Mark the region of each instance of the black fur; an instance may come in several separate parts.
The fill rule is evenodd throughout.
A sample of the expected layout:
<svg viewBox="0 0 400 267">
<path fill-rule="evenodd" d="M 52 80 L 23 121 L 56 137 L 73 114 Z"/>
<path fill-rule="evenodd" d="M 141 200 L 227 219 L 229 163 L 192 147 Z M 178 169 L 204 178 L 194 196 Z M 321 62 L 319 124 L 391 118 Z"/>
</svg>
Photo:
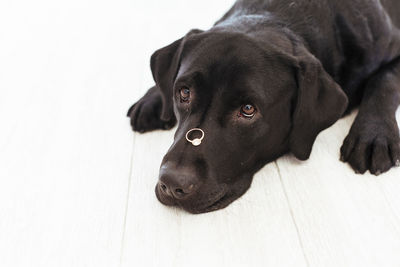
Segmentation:
<svg viewBox="0 0 400 267">
<path fill-rule="evenodd" d="M 160 172 L 160 181 L 156 187 L 156 195 L 161 202 L 168 205 L 178 205 L 195 214 L 223 208 L 243 194 L 249 188 L 254 173 L 267 163 L 290 151 L 299 159 L 304 160 L 308 158 L 317 135 L 354 107 L 359 106 L 359 113 L 341 149 L 341 159 L 347 162 L 359 173 L 370 172 L 377 175 L 387 171 L 393 166 L 400 165 L 400 139 L 395 113 L 400 101 L 400 1 L 394 0 L 296 0 L 238 0 L 230 10 L 208 31 L 193 30 L 184 37 L 154 53 L 151 59 L 151 67 L 156 85 L 128 111 L 133 129 L 142 132 L 158 129 L 169 129 L 178 123 L 175 141 L 163 160 Z M 188 130 L 196 127 L 203 129 L 206 137 L 198 148 L 186 141 L 185 135 Z M 240 107 L 249 103 L 256 107 L 256 114 L 250 119 L 241 115 Z M 181 88 L 189 88 L 191 93 L 190 102 L 181 101 L 179 92 Z"/>
</svg>

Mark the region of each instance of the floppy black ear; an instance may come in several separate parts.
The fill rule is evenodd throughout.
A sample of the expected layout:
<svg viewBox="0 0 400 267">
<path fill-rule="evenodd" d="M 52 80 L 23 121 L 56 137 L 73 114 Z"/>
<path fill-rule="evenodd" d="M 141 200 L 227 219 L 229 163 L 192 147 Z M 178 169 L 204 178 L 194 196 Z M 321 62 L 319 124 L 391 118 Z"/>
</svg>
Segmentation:
<svg viewBox="0 0 400 267">
<path fill-rule="evenodd" d="M 167 121 L 171 120 L 174 115 L 173 113 L 172 94 L 172 90 L 174 78 L 178 70 L 179 59 L 181 52 L 181 45 L 183 38 L 182 38 L 169 45 L 154 52 L 151 58 L 151 68 L 154 79 L 158 88 L 161 92 L 162 101 L 161 120 Z"/>
<path fill-rule="evenodd" d="M 172 119 L 174 115 L 173 110 L 173 85 L 179 68 L 181 55 L 182 53 L 184 43 L 187 37 L 193 34 L 203 32 L 200 30 L 191 30 L 186 36 L 180 39 L 165 47 L 160 49 L 153 53 L 151 57 L 151 68 L 153 76 L 157 86 L 161 92 L 162 99 L 162 103 L 161 120 L 168 121 Z"/>
<path fill-rule="evenodd" d="M 329 127 L 341 117 L 348 105 L 348 101 L 347 97 L 341 88 L 323 68 L 321 62 L 308 52 L 303 51 L 302 55 L 297 58 L 298 62 L 297 71 L 297 82 L 298 86 L 297 101 L 293 115 L 292 130 L 290 137 L 290 148 L 293 154 L 300 160 L 305 160 L 309 158 L 313 144 L 318 134 L 323 130 Z"/>
</svg>

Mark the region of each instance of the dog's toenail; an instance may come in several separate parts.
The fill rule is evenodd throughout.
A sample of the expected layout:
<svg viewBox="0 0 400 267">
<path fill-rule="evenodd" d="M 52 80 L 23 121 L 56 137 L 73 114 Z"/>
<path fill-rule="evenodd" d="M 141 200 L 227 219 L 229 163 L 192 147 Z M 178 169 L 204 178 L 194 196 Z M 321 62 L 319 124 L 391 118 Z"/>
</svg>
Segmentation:
<svg viewBox="0 0 400 267">
<path fill-rule="evenodd" d="M 397 166 L 395 167 L 400 167 L 400 160 L 398 159 L 395 164 Z"/>
<path fill-rule="evenodd" d="M 381 173 L 380 169 L 379 171 L 378 169 L 375 173 L 376 176 L 380 175 Z"/>
</svg>

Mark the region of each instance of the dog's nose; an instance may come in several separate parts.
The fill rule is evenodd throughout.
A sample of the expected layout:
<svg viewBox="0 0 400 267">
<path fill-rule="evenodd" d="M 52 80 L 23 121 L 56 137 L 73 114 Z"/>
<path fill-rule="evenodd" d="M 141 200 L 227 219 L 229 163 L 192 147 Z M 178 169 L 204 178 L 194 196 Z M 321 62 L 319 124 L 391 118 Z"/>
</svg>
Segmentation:
<svg viewBox="0 0 400 267">
<path fill-rule="evenodd" d="M 194 194 L 198 187 L 198 183 L 195 174 L 191 171 L 185 169 L 181 169 L 169 168 L 162 167 L 160 171 L 160 176 L 158 186 L 159 186 L 159 190 L 162 194 L 167 195 L 176 199 L 182 199 Z"/>
</svg>

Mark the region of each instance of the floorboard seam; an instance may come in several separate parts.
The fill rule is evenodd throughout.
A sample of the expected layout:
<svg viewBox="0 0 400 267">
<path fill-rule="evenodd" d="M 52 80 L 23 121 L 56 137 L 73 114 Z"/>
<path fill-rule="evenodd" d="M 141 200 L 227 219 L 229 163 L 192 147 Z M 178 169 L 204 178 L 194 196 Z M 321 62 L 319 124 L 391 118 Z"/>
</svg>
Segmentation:
<svg viewBox="0 0 400 267">
<path fill-rule="evenodd" d="M 279 166 L 277 163 L 277 161 L 274 161 L 275 166 L 276 166 L 281 184 L 283 190 L 289 209 L 290 214 L 294 225 L 295 227 L 299 242 L 302 252 L 304 258 L 307 266 L 310 267 L 309 261 L 306 255 L 305 250 L 298 226 L 295 219 L 293 210 L 292 209 L 287 192 L 285 187 L 283 181 Z"/>
<path fill-rule="evenodd" d="M 123 255 L 124 251 L 124 247 L 126 228 L 127 218 L 129 207 L 129 202 L 131 187 L 131 180 L 133 169 L 134 156 L 135 138 L 135 133 L 133 136 L 133 142 L 131 152 L 132 153 L 130 159 L 130 167 L 128 181 L 128 186 L 126 199 L 125 204 L 125 209 L 122 229 L 121 246 L 119 264 L 119 266 L 122 266 Z"/>
<path fill-rule="evenodd" d="M 395 222 L 400 222 L 400 218 L 397 214 L 396 210 L 393 208 L 392 204 L 387 197 L 386 193 L 382 186 L 381 182 L 378 182 L 376 179 L 375 181 L 378 187 L 380 192 L 381 192 L 386 203 L 394 218 Z M 399 228 L 397 224 L 393 224 L 394 229 L 396 232 L 398 237 L 400 237 L 400 233 Z"/>
</svg>

